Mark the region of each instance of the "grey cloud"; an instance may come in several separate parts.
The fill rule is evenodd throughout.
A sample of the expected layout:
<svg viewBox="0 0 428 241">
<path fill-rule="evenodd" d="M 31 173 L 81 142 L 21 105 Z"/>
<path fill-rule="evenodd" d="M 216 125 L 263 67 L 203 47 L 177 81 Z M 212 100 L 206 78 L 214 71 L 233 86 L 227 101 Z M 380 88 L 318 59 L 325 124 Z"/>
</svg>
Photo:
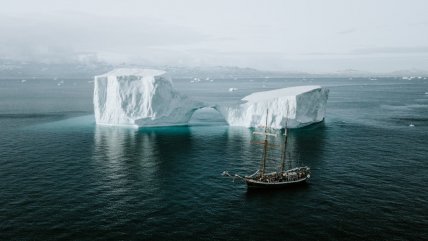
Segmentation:
<svg viewBox="0 0 428 241">
<path fill-rule="evenodd" d="M 0 54 L 7 57 L 20 59 L 31 58 L 50 58 L 54 59 L 66 58 L 76 52 L 88 51 L 99 52 L 114 52 L 124 54 L 143 54 L 149 47 L 189 45 L 208 40 L 210 37 L 182 26 L 165 23 L 160 19 L 100 16 L 74 13 L 61 15 L 55 14 L 42 16 L 10 17 L 4 16 L 0 17 Z"/>
<path fill-rule="evenodd" d="M 309 56 L 326 56 L 341 55 L 345 55 L 344 53 L 328 52 L 308 52 L 310 53 L 305 53 L 299 54 L 304 56 L 306 55 Z"/>
<path fill-rule="evenodd" d="M 421 21 L 417 22 L 414 22 L 408 23 L 408 26 L 420 26 L 424 27 L 428 26 L 428 21 Z"/>
<path fill-rule="evenodd" d="M 357 29 L 355 28 L 350 28 L 348 29 L 343 29 L 343 30 L 336 32 L 339 34 L 344 34 L 342 35 L 353 33 L 357 31 Z"/>
<path fill-rule="evenodd" d="M 349 52 L 315 52 L 303 53 L 300 55 L 315 56 L 342 56 L 363 55 L 367 55 L 388 54 L 392 54 L 390 55 L 397 54 L 424 54 L 428 53 L 428 46 L 419 46 L 417 47 L 383 47 L 363 48 L 355 49 Z"/>
<path fill-rule="evenodd" d="M 377 54 L 424 54 L 428 53 L 428 46 L 418 46 L 412 47 L 414 46 L 410 47 L 386 47 L 366 48 L 362 48 L 353 50 L 350 54 L 364 55 Z"/>
</svg>

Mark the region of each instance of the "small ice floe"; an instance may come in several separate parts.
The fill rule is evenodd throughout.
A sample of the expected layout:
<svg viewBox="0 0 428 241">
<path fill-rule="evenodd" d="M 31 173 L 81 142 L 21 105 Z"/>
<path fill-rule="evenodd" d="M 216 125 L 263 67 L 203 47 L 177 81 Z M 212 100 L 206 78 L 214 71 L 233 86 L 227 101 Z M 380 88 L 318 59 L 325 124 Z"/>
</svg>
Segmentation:
<svg viewBox="0 0 428 241">
<path fill-rule="evenodd" d="M 214 82 L 214 79 L 210 79 L 210 82 Z"/>
<path fill-rule="evenodd" d="M 27 80 L 26 79 L 22 79 L 21 82 L 21 83 L 25 83 Z"/>
<path fill-rule="evenodd" d="M 206 77 L 205 80 L 208 81 L 210 80 L 210 77 Z"/>
<path fill-rule="evenodd" d="M 191 82 L 189 83 L 196 83 L 201 81 L 201 79 L 197 77 L 195 77 L 189 81 Z"/>
<path fill-rule="evenodd" d="M 411 124 L 410 122 L 409 127 L 415 127 L 415 126 L 412 122 Z"/>
<path fill-rule="evenodd" d="M 238 90 L 238 88 L 235 88 L 233 87 L 228 89 L 229 92 L 233 92 Z"/>
<path fill-rule="evenodd" d="M 64 81 L 62 80 L 58 82 L 57 85 L 58 86 L 62 86 L 64 83 Z"/>
<path fill-rule="evenodd" d="M 428 92 L 423 93 L 426 95 L 428 95 Z"/>
<path fill-rule="evenodd" d="M 369 78 L 369 80 L 373 80 L 371 81 L 377 80 L 377 78 Z"/>
</svg>

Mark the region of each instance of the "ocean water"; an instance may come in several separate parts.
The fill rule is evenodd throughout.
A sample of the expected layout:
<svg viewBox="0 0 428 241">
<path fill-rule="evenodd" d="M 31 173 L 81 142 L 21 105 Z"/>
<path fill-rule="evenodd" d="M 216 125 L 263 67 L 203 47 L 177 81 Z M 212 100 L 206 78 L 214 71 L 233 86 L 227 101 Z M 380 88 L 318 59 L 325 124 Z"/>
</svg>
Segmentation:
<svg viewBox="0 0 428 241">
<path fill-rule="evenodd" d="M 195 113 L 189 126 L 136 129 L 95 126 L 92 114 L 92 99 L 93 83 L 85 79 L 52 80 L 48 79 L 30 79 L 23 83 L 15 79 L 0 80 L 0 240 L 368 240 L 422 240 L 428 238 L 428 94 L 428 79 L 403 80 L 398 78 L 380 78 L 376 80 L 361 78 L 321 78 L 315 79 L 265 78 L 247 78 L 243 79 L 222 79 L 192 83 L 187 79 L 174 80 L 176 88 L 197 99 L 212 103 L 233 103 L 251 92 L 298 85 L 317 84 L 330 88 L 325 122 L 290 132 L 289 159 L 308 165 L 312 170 L 310 183 L 299 187 L 272 191 L 247 191 L 244 183 L 220 176 L 224 170 L 240 174 L 250 174 L 257 169 L 261 148 L 250 143 L 255 140 L 251 129 L 227 126 L 221 116 L 212 109 L 204 109 Z M 239 88 L 234 92 L 227 91 L 230 87 Z"/>
</svg>

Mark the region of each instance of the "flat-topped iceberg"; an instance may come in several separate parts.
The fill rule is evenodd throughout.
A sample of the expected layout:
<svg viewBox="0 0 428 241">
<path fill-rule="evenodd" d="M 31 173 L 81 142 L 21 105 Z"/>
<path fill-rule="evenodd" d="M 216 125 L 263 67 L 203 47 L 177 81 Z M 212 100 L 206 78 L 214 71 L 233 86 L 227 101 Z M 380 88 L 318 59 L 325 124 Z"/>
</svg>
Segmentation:
<svg viewBox="0 0 428 241">
<path fill-rule="evenodd" d="M 203 103 L 192 100 L 186 96 L 177 92 L 173 87 L 170 77 L 162 70 L 127 68 L 120 68 L 101 75 L 95 76 L 94 81 L 94 108 L 96 123 L 107 125 L 121 125 L 138 127 L 151 126 L 183 125 L 187 124 L 195 110 L 204 107 Z"/>
<path fill-rule="evenodd" d="M 94 77 L 94 108 L 96 123 L 106 125 L 119 125 L 139 127 L 183 125 L 187 124 L 196 110 L 209 106 L 201 102 L 195 101 L 175 90 L 169 76 L 162 70 L 127 68 L 121 68 Z M 229 125 L 235 126 L 256 127 L 265 125 L 266 115 L 268 113 L 268 126 L 276 129 L 285 128 L 286 119 L 289 128 L 296 128 L 322 121 L 324 117 L 328 95 L 328 90 L 319 86 L 299 86 L 268 91 L 253 93 L 243 98 L 241 103 L 233 105 L 218 105 L 214 106 L 223 116 Z"/>
<path fill-rule="evenodd" d="M 220 111 L 229 125 L 233 126 L 256 127 L 265 125 L 266 115 L 268 115 L 268 127 L 278 129 L 285 128 L 286 120 L 288 118 L 287 124 L 289 128 L 297 128 L 309 125 L 323 120 L 325 115 L 326 106 L 329 90 L 318 86 L 300 86 L 253 93 L 241 99 L 244 103 L 230 106 L 216 106 L 216 109 Z"/>
</svg>

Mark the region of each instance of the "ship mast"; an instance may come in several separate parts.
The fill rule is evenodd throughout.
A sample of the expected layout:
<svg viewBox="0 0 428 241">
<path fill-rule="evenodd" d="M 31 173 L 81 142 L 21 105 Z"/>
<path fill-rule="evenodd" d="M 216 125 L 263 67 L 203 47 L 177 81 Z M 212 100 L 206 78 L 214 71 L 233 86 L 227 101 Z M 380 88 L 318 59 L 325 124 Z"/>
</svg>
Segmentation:
<svg viewBox="0 0 428 241">
<path fill-rule="evenodd" d="M 267 156 L 268 137 L 267 132 L 268 113 L 268 108 L 266 114 L 265 130 L 264 133 L 265 134 L 264 147 L 263 156 L 261 166 L 261 176 L 263 177 L 264 175 L 266 162 Z"/>
<path fill-rule="evenodd" d="M 265 128 L 264 132 L 253 132 L 253 134 L 260 135 L 264 135 L 265 137 L 264 142 L 258 144 L 263 144 L 264 148 L 263 149 L 263 154 L 260 165 L 260 171 L 261 177 L 263 177 L 265 172 L 266 160 L 267 160 L 268 144 L 268 136 L 275 136 L 276 138 L 276 134 L 270 133 L 268 131 L 268 126 L 267 128 L 268 120 L 268 111 L 267 109 L 266 116 Z"/>
<path fill-rule="evenodd" d="M 282 153 L 281 157 L 282 161 L 281 166 L 281 172 L 284 172 L 285 167 L 286 155 L 286 148 L 288 137 L 288 125 L 287 127 L 288 121 L 288 117 L 289 107 L 287 102 L 287 112 L 286 117 L 285 130 L 284 134 L 285 138 L 284 145 L 282 149 Z"/>
</svg>

